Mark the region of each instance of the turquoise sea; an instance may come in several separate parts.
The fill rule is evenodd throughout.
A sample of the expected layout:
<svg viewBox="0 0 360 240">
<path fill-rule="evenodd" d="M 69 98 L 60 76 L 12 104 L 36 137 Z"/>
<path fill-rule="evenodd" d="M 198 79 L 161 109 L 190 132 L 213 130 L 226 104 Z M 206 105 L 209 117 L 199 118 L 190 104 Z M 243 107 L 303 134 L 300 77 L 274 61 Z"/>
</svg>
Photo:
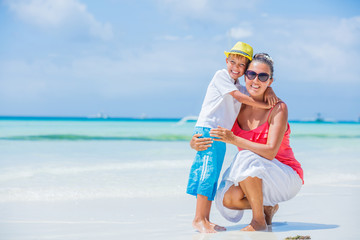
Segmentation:
<svg viewBox="0 0 360 240">
<path fill-rule="evenodd" d="M 187 175 L 195 153 L 188 145 L 190 140 L 195 122 L 180 122 L 180 119 L 112 119 L 68 118 L 0 117 L 0 203 L 23 202 L 45 202 L 96 199 L 128 199 L 142 197 L 180 196 L 185 194 Z M 296 157 L 303 165 L 306 185 L 334 185 L 338 184 L 360 186 L 359 168 L 360 164 L 359 150 L 360 146 L 360 122 L 306 122 L 294 121 L 290 123 L 292 131 L 291 142 Z M 228 146 L 224 168 L 228 166 L 236 152 L 236 147 Z"/>
</svg>

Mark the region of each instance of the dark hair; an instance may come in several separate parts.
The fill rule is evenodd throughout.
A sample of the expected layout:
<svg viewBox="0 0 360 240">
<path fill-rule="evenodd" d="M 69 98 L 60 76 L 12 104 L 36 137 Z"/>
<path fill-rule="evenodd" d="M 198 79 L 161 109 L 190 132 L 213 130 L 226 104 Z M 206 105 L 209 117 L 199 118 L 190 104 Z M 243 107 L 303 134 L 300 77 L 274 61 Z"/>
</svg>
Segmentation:
<svg viewBox="0 0 360 240">
<path fill-rule="evenodd" d="M 273 78 L 274 70 L 273 64 L 274 65 L 272 58 L 266 53 L 258 53 L 254 55 L 252 62 L 256 61 L 259 62 L 267 64 L 269 66 L 271 74 L 270 75 L 271 78 Z"/>
</svg>

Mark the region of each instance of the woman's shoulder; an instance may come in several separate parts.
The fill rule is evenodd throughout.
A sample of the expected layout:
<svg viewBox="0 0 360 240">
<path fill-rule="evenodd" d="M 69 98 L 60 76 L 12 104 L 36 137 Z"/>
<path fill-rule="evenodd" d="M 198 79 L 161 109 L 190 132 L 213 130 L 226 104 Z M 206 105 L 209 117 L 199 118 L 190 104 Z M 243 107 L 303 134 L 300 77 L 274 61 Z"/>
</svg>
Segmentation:
<svg viewBox="0 0 360 240">
<path fill-rule="evenodd" d="M 285 102 L 281 101 L 279 101 L 276 105 L 275 103 L 274 110 L 275 111 L 280 111 L 278 112 L 286 111 L 287 113 L 288 108 L 287 110 L 287 106 Z"/>
<path fill-rule="evenodd" d="M 286 122 L 287 121 L 288 113 L 288 109 L 286 103 L 282 101 L 280 101 L 275 105 L 271 111 L 269 116 L 270 120 L 275 118 L 286 118 Z"/>
</svg>

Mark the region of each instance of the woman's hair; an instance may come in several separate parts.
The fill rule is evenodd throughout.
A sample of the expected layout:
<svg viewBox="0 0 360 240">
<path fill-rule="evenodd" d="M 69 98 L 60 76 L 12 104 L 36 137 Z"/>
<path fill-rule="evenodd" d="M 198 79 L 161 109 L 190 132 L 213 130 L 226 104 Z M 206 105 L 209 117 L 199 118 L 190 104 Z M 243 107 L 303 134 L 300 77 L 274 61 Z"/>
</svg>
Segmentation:
<svg viewBox="0 0 360 240">
<path fill-rule="evenodd" d="M 270 77 L 273 78 L 274 69 L 273 65 L 274 65 L 272 58 L 266 53 L 258 53 L 254 55 L 252 62 L 256 61 L 259 62 L 264 63 L 268 65 L 270 69 Z"/>
</svg>

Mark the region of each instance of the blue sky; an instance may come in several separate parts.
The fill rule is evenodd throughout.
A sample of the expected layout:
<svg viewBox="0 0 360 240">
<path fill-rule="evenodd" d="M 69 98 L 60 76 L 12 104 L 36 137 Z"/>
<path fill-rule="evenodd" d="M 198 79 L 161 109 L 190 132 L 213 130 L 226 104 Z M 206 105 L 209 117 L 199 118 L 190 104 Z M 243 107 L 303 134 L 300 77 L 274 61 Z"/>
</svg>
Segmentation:
<svg viewBox="0 0 360 240">
<path fill-rule="evenodd" d="M 275 60 L 275 81 L 272 88 L 289 106 L 289 119 L 312 119 L 320 112 L 326 119 L 347 120 L 357 120 L 360 114 L 360 2 L 355 0 L 341 1 L 324 0 L 316 1 L 307 0 L 295 2 L 259 0 L 227 0 L 223 1 L 203 0 L 55 0 L 2 0 L 0 4 L 0 115 L 35 116 L 88 116 L 100 113 L 118 117 L 182 117 L 199 113 L 206 88 L 215 71 L 225 67 L 224 50 L 228 50 L 238 41 L 244 41 L 253 46 L 255 52 L 268 52 Z"/>
</svg>

